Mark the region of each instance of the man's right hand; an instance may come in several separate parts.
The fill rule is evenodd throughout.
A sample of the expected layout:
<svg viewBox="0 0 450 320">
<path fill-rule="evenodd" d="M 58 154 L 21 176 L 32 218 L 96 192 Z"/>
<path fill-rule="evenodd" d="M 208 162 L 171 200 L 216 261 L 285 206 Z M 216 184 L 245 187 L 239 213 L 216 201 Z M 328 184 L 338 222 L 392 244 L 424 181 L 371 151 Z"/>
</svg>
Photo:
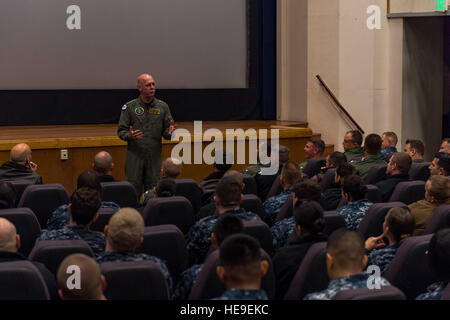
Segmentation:
<svg viewBox="0 0 450 320">
<path fill-rule="evenodd" d="M 134 130 L 133 131 L 132 126 L 130 126 L 130 130 L 128 136 L 127 135 L 128 140 L 139 140 L 143 138 L 143 133 L 139 130 Z"/>
</svg>

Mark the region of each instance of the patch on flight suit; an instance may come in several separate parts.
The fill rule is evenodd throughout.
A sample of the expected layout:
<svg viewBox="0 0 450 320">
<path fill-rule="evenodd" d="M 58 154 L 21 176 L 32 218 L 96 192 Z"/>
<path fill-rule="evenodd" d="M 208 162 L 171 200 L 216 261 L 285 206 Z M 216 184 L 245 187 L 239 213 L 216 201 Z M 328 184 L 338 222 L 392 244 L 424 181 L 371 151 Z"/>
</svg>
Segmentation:
<svg viewBox="0 0 450 320">
<path fill-rule="evenodd" d="M 134 110 L 135 114 L 139 116 L 142 116 L 144 113 L 144 108 L 141 106 L 137 107 Z"/>
<path fill-rule="evenodd" d="M 127 105 L 123 105 L 122 110 L 126 110 L 127 109 Z"/>
<path fill-rule="evenodd" d="M 161 110 L 157 108 L 152 108 L 148 110 L 149 114 L 158 115 L 162 112 L 159 111 Z"/>
</svg>

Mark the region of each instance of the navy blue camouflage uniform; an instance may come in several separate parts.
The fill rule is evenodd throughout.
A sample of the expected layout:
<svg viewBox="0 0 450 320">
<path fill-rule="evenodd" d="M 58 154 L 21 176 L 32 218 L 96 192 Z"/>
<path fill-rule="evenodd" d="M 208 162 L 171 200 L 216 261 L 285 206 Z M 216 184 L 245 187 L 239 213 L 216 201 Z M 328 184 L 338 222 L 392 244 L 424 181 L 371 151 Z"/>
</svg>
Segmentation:
<svg viewBox="0 0 450 320">
<path fill-rule="evenodd" d="M 368 265 L 377 265 L 380 269 L 382 273 L 385 271 L 394 257 L 396 253 L 399 246 L 398 244 L 392 244 L 394 245 L 389 245 L 383 248 L 373 249 L 368 255 Z"/>
<path fill-rule="evenodd" d="M 211 300 L 268 300 L 268 298 L 267 293 L 263 290 L 253 290 L 235 289 L 231 289 L 226 291 L 219 297 Z"/>
<path fill-rule="evenodd" d="M 336 209 L 337 212 L 341 214 L 344 218 L 346 222 L 347 228 L 354 230 L 358 229 L 360 223 L 364 216 L 367 212 L 369 208 L 374 204 L 367 199 L 362 199 L 357 201 L 352 202 L 342 207 Z"/>
<path fill-rule="evenodd" d="M 183 272 L 181 274 L 178 281 L 177 285 L 175 286 L 173 296 L 174 300 L 187 300 L 189 296 L 190 292 L 196 281 L 198 276 L 202 269 L 203 264 L 195 264 Z"/>
<path fill-rule="evenodd" d="M 285 190 L 279 194 L 271 197 L 266 200 L 263 204 L 268 220 L 272 225 L 275 220 L 275 219 L 281 208 L 284 204 L 289 195 L 294 191 L 290 189 L 287 190 Z"/>
<path fill-rule="evenodd" d="M 416 297 L 416 300 L 440 300 L 442 295 L 445 290 L 447 285 L 448 285 L 448 282 L 437 282 L 427 287 L 427 292 L 423 293 Z"/>
<path fill-rule="evenodd" d="M 270 229 L 272 236 L 274 249 L 276 250 L 284 246 L 286 243 L 290 235 L 291 235 L 295 228 L 295 222 L 294 217 L 289 217 L 275 223 Z"/>
</svg>

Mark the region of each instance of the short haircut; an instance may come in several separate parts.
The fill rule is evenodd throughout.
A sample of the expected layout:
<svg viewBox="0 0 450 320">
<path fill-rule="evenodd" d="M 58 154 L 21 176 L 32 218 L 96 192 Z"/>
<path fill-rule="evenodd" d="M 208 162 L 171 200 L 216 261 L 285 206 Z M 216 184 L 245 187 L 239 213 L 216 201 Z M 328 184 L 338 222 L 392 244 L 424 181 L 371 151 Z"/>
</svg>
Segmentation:
<svg viewBox="0 0 450 320">
<path fill-rule="evenodd" d="M 435 198 L 438 203 L 443 203 L 447 202 L 450 198 L 450 180 L 448 177 L 440 175 L 433 175 L 428 179 L 431 183 L 431 187 L 429 191 L 429 194 Z"/>
<path fill-rule="evenodd" d="M 388 132 L 384 132 L 383 135 L 385 135 L 388 140 L 390 140 L 395 146 L 398 142 L 398 138 L 395 132 L 389 131 Z"/>
<path fill-rule="evenodd" d="M 308 142 L 311 142 L 315 148 L 317 148 L 319 152 L 319 154 L 322 154 L 324 152 L 325 148 L 325 144 L 323 140 L 318 138 L 312 138 L 308 139 Z"/>
<path fill-rule="evenodd" d="M 300 166 L 296 163 L 291 161 L 289 161 L 284 164 L 282 169 L 281 172 L 281 177 L 283 178 L 284 184 L 285 186 L 289 186 L 293 187 L 301 178 L 302 174 Z"/>
<path fill-rule="evenodd" d="M 428 248 L 428 262 L 431 269 L 437 278 L 438 281 L 442 281 L 446 282 L 450 281 L 450 229 L 446 228 L 440 230 L 436 232 L 430 241 Z"/>
<path fill-rule="evenodd" d="M 346 133 L 346 134 L 350 133 L 352 136 L 352 140 L 361 147 L 363 140 L 362 134 L 357 130 L 351 130 Z"/>
<path fill-rule="evenodd" d="M 367 196 L 368 189 L 364 184 L 364 183 L 361 177 L 357 175 L 350 175 L 352 176 L 348 176 L 343 180 L 342 187 L 343 192 L 351 196 L 353 202 L 354 201 L 363 199 Z"/>
<path fill-rule="evenodd" d="M 136 210 L 132 208 L 122 208 L 112 216 L 108 224 L 107 240 L 117 252 L 127 252 L 134 251 L 143 235 L 145 226 L 144 225 L 144 221 L 140 213 Z"/>
<path fill-rule="evenodd" d="M 65 299 L 74 300 L 90 300 L 97 299 L 102 295 L 101 278 L 101 274 L 100 267 L 94 259 L 84 254 L 78 253 L 67 256 L 61 263 L 57 272 L 57 281 L 59 289 L 62 291 Z M 73 275 L 73 270 L 68 270 L 69 266 L 77 266 L 80 271 L 80 288 L 68 288 L 68 278 Z"/>
<path fill-rule="evenodd" d="M 77 189 L 79 188 L 86 187 L 97 190 L 97 191 L 101 193 L 102 192 L 102 188 L 100 183 L 99 178 L 97 173 L 91 170 L 86 170 L 79 175 L 77 181 Z"/>
<path fill-rule="evenodd" d="M 386 218 L 386 223 L 388 227 L 390 232 L 393 236 L 397 243 L 404 239 L 403 238 L 411 236 L 413 234 L 415 227 L 415 221 L 414 217 L 409 210 L 399 207 L 395 207 L 390 209 L 387 213 Z"/>
<path fill-rule="evenodd" d="M 5 209 L 12 208 L 15 206 L 15 202 L 17 193 L 16 189 L 12 183 L 10 182 L 0 182 L 0 209 Z"/>
<path fill-rule="evenodd" d="M 364 148 L 367 153 L 371 155 L 379 154 L 381 150 L 382 142 L 382 138 L 377 134 L 372 133 L 367 136 L 366 137 L 364 141 Z"/>
<path fill-rule="evenodd" d="M 281 145 L 279 147 L 279 160 L 280 164 L 285 163 L 290 160 L 290 150 L 288 147 Z"/>
<path fill-rule="evenodd" d="M 330 163 L 334 165 L 334 167 L 338 167 L 343 164 L 347 162 L 347 160 L 344 154 L 345 153 L 338 152 L 336 151 L 330 154 L 330 160 L 329 158 Z"/>
<path fill-rule="evenodd" d="M 408 174 L 412 164 L 412 160 L 410 156 L 407 154 L 403 152 L 397 152 L 392 155 L 391 161 L 393 162 L 397 165 L 397 169 L 403 174 Z"/>
<path fill-rule="evenodd" d="M 348 163 L 344 163 L 336 168 L 336 172 L 339 177 L 343 178 L 351 175 L 355 175 L 357 172 L 356 168 L 352 165 Z"/>
<path fill-rule="evenodd" d="M 173 179 L 169 178 L 164 178 L 166 179 L 161 179 L 157 184 L 156 188 L 156 192 L 158 197 L 171 197 L 175 195 L 176 193 L 176 183 Z"/>
<path fill-rule="evenodd" d="M 219 216 L 214 226 L 212 232 L 215 234 L 219 247 L 223 241 L 232 234 L 241 233 L 244 227 L 242 220 L 238 216 L 231 213 L 226 213 Z"/>
<path fill-rule="evenodd" d="M 27 160 L 31 154 L 31 149 L 28 144 L 22 143 L 21 143 L 16 145 L 11 149 L 10 154 L 10 160 L 15 163 L 28 161 Z"/>
<path fill-rule="evenodd" d="M 363 240 L 361 236 L 358 232 L 352 230 L 341 228 L 332 233 L 328 239 L 327 247 L 327 251 L 333 258 L 338 267 L 346 269 L 351 268 L 358 267 L 362 265 L 363 259 L 365 254 L 365 250 Z"/>
<path fill-rule="evenodd" d="M 233 161 L 233 156 L 231 153 L 225 152 L 222 150 L 217 150 L 215 156 L 215 162 L 214 164 L 217 169 L 223 172 L 227 171 L 228 170 L 232 167 Z"/>
<path fill-rule="evenodd" d="M 314 201 L 309 201 L 307 200 L 298 205 L 294 210 L 295 223 L 302 228 L 304 228 L 314 235 L 318 234 L 324 231 L 325 223 L 323 212 L 324 212 L 320 204 Z"/>
<path fill-rule="evenodd" d="M 181 164 L 182 164 L 180 160 L 176 158 L 166 158 L 163 162 L 163 168 L 164 172 L 167 177 L 175 179 L 176 178 L 180 175 L 181 171 Z"/>
<path fill-rule="evenodd" d="M 406 140 L 406 145 L 408 144 L 410 145 L 410 149 L 414 149 L 417 153 L 423 156 L 425 152 L 425 148 L 424 143 L 420 140 L 415 140 L 410 139 Z"/>
<path fill-rule="evenodd" d="M 100 194 L 97 190 L 88 188 L 87 187 L 83 187 L 76 190 L 75 191 L 72 196 L 71 207 L 71 216 L 74 222 L 78 225 L 85 225 L 89 224 L 93 220 L 97 213 L 101 205 L 101 198 Z"/>
<path fill-rule="evenodd" d="M 106 151 L 102 151 L 98 153 L 97 153 L 94 158 L 94 170 L 99 173 L 99 174 L 104 175 L 109 171 L 112 169 L 113 160 L 111 155 L 107 152 Z"/>
<path fill-rule="evenodd" d="M 234 170 L 228 170 L 224 175 L 223 177 L 230 177 L 234 178 L 237 181 L 242 185 L 244 183 L 243 174 L 241 172 Z"/>
<path fill-rule="evenodd" d="M 16 242 L 16 238 L 17 232 L 16 228 L 12 222 L 5 218 L 1 217 L 0 218 L 0 251 L 13 252 L 17 251 Z"/>
<path fill-rule="evenodd" d="M 241 283 L 260 279 L 261 275 L 261 267 L 260 269 L 261 256 L 260 245 L 258 241 L 252 237 L 244 234 L 235 234 L 230 236 L 221 244 L 219 254 L 220 262 L 226 271 L 227 277 L 229 280 L 235 283 Z"/>
<path fill-rule="evenodd" d="M 435 158 L 439 159 L 438 160 L 437 164 L 445 171 L 445 175 L 448 176 L 450 175 L 450 154 L 443 152 L 439 152 L 435 154 Z"/>
<path fill-rule="evenodd" d="M 218 199 L 221 206 L 226 208 L 229 207 L 233 207 L 239 205 L 241 201 L 242 188 L 242 184 L 241 184 L 235 179 L 231 177 L 223 177 L 219 181 L 216 187 L 216 195 Z"/>
<path fill-rule="evenodd" d="M 310 200 L 319 202 L 321 199 L 321 189 L 318 183 L 314 181 L 310 180 L 306 180 L 296 184 L 294 187 L 294 192 L 296 197 L 300 200 Z"/>
</svg>

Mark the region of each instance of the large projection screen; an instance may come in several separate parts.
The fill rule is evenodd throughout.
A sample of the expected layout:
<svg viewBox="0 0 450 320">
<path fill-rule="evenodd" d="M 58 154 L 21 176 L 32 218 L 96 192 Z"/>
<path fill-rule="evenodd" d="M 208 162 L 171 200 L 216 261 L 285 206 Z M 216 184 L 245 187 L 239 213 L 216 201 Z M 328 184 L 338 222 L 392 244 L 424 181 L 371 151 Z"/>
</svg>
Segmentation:
<svg viewBox="0 0 450 320">
<path fill-rule="evenodd" d="M 0 0 L 0 90 L 31 90 L 52 89 L 61 90 L 84 89 L 131 89 L 136 87 L 136 76 L 146 71 L 154 75 L 158 88 L 177 89 L 248 88 L 247 29 L 247 0 L 241 0 Z M 79 6 L 79 15 L 74 11 L 67 10 L 72 5 Z M 72 27 L 79 22 L 80 29 L 70 29 L 67 22 Z"/>
</svg>

